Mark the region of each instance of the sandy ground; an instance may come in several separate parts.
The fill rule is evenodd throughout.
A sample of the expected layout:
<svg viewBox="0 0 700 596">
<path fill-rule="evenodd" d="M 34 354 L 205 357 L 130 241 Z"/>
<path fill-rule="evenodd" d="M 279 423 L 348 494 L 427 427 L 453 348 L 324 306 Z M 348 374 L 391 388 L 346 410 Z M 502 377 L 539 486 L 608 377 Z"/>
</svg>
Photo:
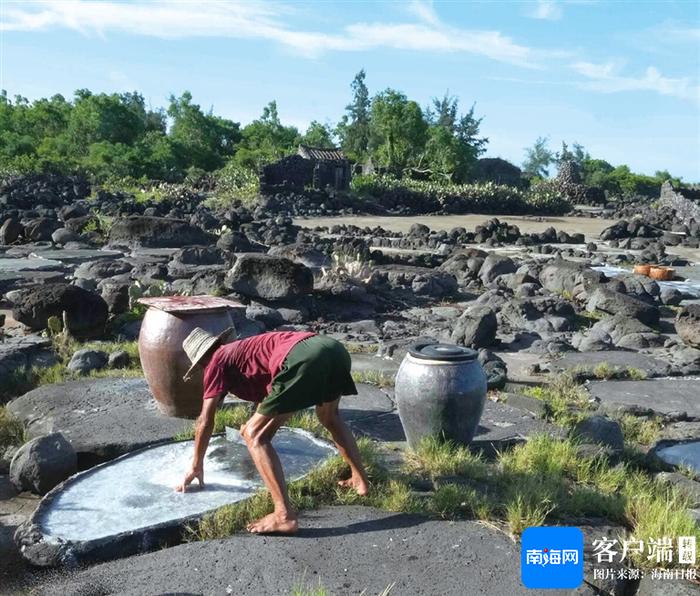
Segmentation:
<svg viewBox="0 0 700 596">
<path fill-rule="evenodd" d="M 407 233 L 413 223 L 422 223 L 434 230 L 450 230 L 455 227 L 463 227 L 469 231 L 488 220 L 491 216 L 480 214 L 464 215 L 428 216 L 405 217 L 401 216 L 355 216 L 337 217 L 295 218 L 294 223 L 302 227 L 313 228 L 319 226 L 331 226 L 341 224 L 351 224 L 360 227 L 372 227 L 380 226 L 384 229 Z M 584 233 L 587 241 L 598 241 L 601 231 L 613 224 L 615 220 L 589 217 L 574 217 L 496 216 L 500 221 L 515 225 L 524 233 L 539 233 L 551 226 L 558 230 L 563 230 L 569 233 Z M 700 263 L 700 250 L 681 246 L 667 246 L 667 252 L 687 259 L 693 263 Z M 606 253 L 627 252 L 637 254 L 641 251 L 628 251 L 608 248 L 607 243 L 599 244 L 599 250 Z M 523 248 L 514 245 L 499 249 L 500 251 L 518 253 L 523 252 Z M 382 248 L 383 251 L 392 252 L 391 248 Z M 400 252 L 407 252 L 402 249 L 396 249 Z"/>
<path fill-rule="evenodd" d="M 467 215 L 405 216 L 359 216 L 337 217 L 295 218 L 294 223 L 303 227 L 330 226 L 338 224 L 351 224 L 361 227 L 373 227 L 380 226 L 386 229 L 401 232 L 407 232 L 413 223 L 422 223 L 434 230 L 449 230 L 456 227 L 463 227 L 468 230 L 472 230 L 494 216 L 479 214 Z M 496 216 L 501 221 L 518 226 L 523 233 L 541 232 L 551 226 L 569 233 L 584 233 L 587 239 L 597 239 L 601 231 L 612 224 L 612 220 L 600 218 L 582 217 L 568 217 Z"/>
</svg>

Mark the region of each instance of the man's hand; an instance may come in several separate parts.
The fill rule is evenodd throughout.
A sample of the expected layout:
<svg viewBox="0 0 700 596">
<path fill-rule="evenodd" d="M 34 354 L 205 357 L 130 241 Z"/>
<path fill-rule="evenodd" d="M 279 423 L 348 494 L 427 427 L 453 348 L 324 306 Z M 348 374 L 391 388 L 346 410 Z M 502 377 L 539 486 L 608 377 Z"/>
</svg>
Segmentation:
<svg viewBox="0 0 700 596">
<path fill-rule="evenodd" d="M 199 488 L 202 489 L 204 488 L 203 476 L 203 466 L 196 466 L 194 464 L 186 474 L 184 478 L 182 483 L 176 486 L 175 489 L 178 492 L 186 492 L 188 486 L 192 483 L 195 478 L 198 480 Z"/>
<path fill-rule="evenodd" d="M 187 488 L 196 477 L 198 481 L 200 489 L 204 488 L 203 475 L 203 464 L 207 448 L 214 426 L 216 408 L 221 398 L 225 395 L 223 394 L 210 399 L 203 399 L 202 410 L 196 424 L 194 446 L 193 462 L 182 483 L 175 487 L 175 490 L 179 492 L 186 492 Z"/>
</svg>

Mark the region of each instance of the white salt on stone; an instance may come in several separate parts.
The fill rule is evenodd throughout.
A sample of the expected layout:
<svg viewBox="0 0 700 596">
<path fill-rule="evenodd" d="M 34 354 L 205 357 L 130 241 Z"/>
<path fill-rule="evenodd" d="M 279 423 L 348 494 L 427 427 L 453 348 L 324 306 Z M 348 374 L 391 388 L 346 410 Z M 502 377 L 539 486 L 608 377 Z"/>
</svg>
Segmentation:
<svg viewBox="0 0 700 596">
<path fill-rule="evenodd" d="M 228 441 L 225 437 L 212 437 L 204 463 L 204 490 L 199 489 L 196 479 L 186 493 L 178 493 L 173 488 L 181 482 L 191 463 L 193 454 L 193 441 L 186 441 L 154 447 L 89 471 L 75 478 L 57 495 L 37 522 L 47 542 L 68 541 L 89 541 L 196 515 L 249 497 L 263 486 L 256 469 L 237 431 L 227 428 Z M 273 443 L 282 463 L 288 481 L 301 478 L 335 452 L 334 448 L 303 430 L 282 428 L 274 438 Z"/>
</svg>

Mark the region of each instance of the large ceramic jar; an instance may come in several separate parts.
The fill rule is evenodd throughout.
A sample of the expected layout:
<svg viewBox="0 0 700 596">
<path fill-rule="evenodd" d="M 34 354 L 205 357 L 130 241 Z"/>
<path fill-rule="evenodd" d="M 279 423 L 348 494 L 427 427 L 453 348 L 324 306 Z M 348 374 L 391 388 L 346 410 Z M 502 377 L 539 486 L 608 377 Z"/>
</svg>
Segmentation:
<svg viewBox="0 0 700 596">
<path fill-rule="evenodd" d="M 445 344 L 419 344 L 412 347 L 401 363 L 395 382 L 395 394 L 400 418 L 409 446 L 415 448 L 424 436 L 439 436 L 467 445 L 473 438 L 483 411 L 487 390 L 487 378 L 474 350 L 460 346 Z"/>
<path fill-rule="evenodd" d="M 182 347 L 182 342 L 196 326 L 217 335 L 233 325 L 232 308 L 244 308 L 239 303 L 212 296 L 169 296 L 171 297 L 143 298 L 138 301 L 149 306 L 142 323 L 138 343 L 140 359 L 147 383 L 161 411 L 168 416 L 195 417 L 201 412 L 203 385 L 202 371 L 198 367 L 188 381 L 182 380 L 191 364 Z"/>
</svg>

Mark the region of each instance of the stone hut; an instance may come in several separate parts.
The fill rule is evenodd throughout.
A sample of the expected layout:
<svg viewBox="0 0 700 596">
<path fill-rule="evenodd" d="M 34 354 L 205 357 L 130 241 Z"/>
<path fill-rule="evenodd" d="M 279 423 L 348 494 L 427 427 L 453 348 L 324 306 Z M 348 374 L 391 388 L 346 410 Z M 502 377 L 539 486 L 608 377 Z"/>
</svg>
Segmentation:
<svg viewBox="0 0 700 596">
<path fill-rule="evenodd" d="M 283 158 L 263 167 L 261 175 L 261 184 L 265 186 L 284 186 L 300 188 L 311 187 L 318 189 L 324 189 L 328 187 L 338 190 L 348 189 L 352 174 L 350 163 L 341 150 L 336 148 L 320 148 L 303 145 L 299 145 L 297 154 Z"/>
</svg>

